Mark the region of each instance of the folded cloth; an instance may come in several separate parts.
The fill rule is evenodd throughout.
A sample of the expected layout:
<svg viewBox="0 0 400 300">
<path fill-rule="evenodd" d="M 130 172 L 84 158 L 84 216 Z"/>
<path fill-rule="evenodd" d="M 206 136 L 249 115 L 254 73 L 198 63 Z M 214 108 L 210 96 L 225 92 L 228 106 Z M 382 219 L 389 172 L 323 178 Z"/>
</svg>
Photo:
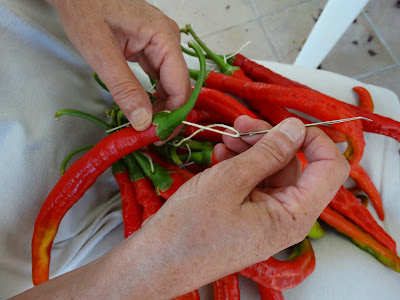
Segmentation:
<svg viewBox="0 0 400 300">
<path fill-rule="evenodd" d="M 3 0 L 0 6 L 0 96 L 0 206 L 0 299 L 7 298 L 32 287 L 30 244 L 35 220 L 42 203 L 59 178 L 59 167 L 64 156 L 75 148 L 96 142 L 105 136 L 104 130 L 82 119 L 67 116 L 56 122 L 53 113 L 62 108 L 80 109 L 105 118 L 104 109 L 112 103 L 111 97 L 99 88 L 92 78 L 92 70 L 80 56 L 67 39 L 53 9 L 40 0 Z M 286 299 L 367 299 L 378 298 L 395 299 L 400 291 L 397 274 L 383 266 L 372 257 L 335 232 L 328 231 L 327 237 L 312 242 L 317 258 L 316 270 L 308 279 L 295 289 L 284 292 Z M 116 246 L 123 238 L 121 203 L 117 186 L 108 170 L 67 214 L 61 224 L 53 246 L 50 278 L 54 277 L 90 262 Z M 390 138 L 365 133 L 367 145 L 362 165 L 369 173 L 383 196 L 386 219 L 383 225 L 396 241 L 400 242 L 400 205 L 397 199 L 400 192 L 398 143 Z M 270 62 L 262 62 L 274 70 L 321 91 L 355 104 L 357 99 L 351 90 L 354 85 L 363 85 L 369 89 L 375 101 L 376 111 L 398 120 L 400 116 L 400 107 L 397 97 L 390 91 L 380 88 L 366 85 L 351 79 L 324 71 L 306 69 Z M 241 278 L 241 299 L 258 299 L 257 287 L 251 281 Z M 212 299 L 212 290 L 210 286 L 201 290 L 202 299 Z M 196 59 L 186 57 L 188 65 L 194 67 Z M 137 74 L 145 84 L 146 77 L 133 66 Z"/>
</svg>

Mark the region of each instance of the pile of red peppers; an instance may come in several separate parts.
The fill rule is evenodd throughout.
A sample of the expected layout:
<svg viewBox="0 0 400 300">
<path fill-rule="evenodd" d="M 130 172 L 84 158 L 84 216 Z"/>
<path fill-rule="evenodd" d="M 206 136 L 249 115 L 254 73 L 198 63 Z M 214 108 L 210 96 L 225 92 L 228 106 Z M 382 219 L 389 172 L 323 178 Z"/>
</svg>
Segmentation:
<svg viewBox="0 0 400 300">
<path fill-rule="evenodd" d="M 380 219 L 384 219 L 382 200 L 374 184 L 360 164 L 364 149 L 363 131 L 386 135 L 400 142 L 400 123 L 392 119 L 373 113 L 373 102 L 368 91 L 362 87 L 352 88 L 359 96 L 359 106 L 347 104 L 280 75 L 254 62 L 239 53 L 227 59 L 213 53 L 197 36 L 189 24 L 182 31 L 193 36 L 197 43 L 188 43 L 194 51 L 183 48 L 184 52 L 199 58 L 201 70 L 189 70 L 191 77 L 197 80 L 190 97 L 185 106 L 173 112 L 162 112 L 154 115 L 152 127 L 141 133 L 129 126 L 112 132 L 96 144 L 82 147 L 74 151 L 63 161 L 61 170 L 62 176 L 43 204 L 35 223 L 32 245 L 32 278 L 35 286 L 49 279 L 50 256 L 52 244 L 60 223 L 65 214 L 83 195 L 103 172 L 110 167 L 120 189 L 125 237 L 139 229 L 144 220 L 155 213 L 178 188 L 197 173 L 218 163 L 213 155 L 213 146 L 222 139 L 219 133 L 204 131 L 177 147 L 172 143 L 167 143 L 162 146 L 154 146 L 153 142 L 166 140 L 177 126 L 185 120 L 202 125 L 221 123 L 232 126 L 235 119 L 242 115 L 263 119 L 274 125 L 289 117 L 298 117 L 305 123 L 312 123 L 287 110 L 294 109 L 324 121 L 361 116 L 374 120 L 374 122 L 359 121 L 335 124 L 330 127 L 320 127 L 336 143 L 347 142 L 347 148 L 344 154 L 351 166 L 350 177 L 355 181 L 357 188 L 349 190 L 342 186 L 327 208 L 323 211 L 319 219 L 348 237 L 356 245 L 396 272 L 400 272 L 400 259 L 397 255 L 395 242 L 376 221 L 359 197 L 360 191 L 365 193 L 375 209 Z M 215 299 L 240 299 L 238 273 L 257 282 L 261 299 L 283 299 L 282 291 L 297 286 L 313 272 L 316 262 L 311 242 L 307 238 L 291 248 L 292 254 L 286 262 L 272 258 L 213 282 Z M 128 122 L 123 113 L 116 104 L 105 111 L 110 119 L 109 124 L 84 112 L 68 109 L 58 111 L 55 116 L 70 115 L 85 118 L 109 130 Z M 309 233 L 308 238 L 321 238 L 325 233 L 317 221 Z M 212 60 L 218 65 L 220 72 L 206 71 L 205 57 Z M 188 136 L 198 128 L 186 125 L 177 139 Z M 197 290 L 174 299 L 200 299 Z M 66 169 L 66 165 L 73 156 L 88 149 L 88 151 Z M 305 169 L 307 162 L 303 154 L 299 152 L 298 156 Z M 246 107 L 226 92 L 246 102 Z M 107 90 L 103 83 L 95 73 L 95 79 Z"/>
</svg>

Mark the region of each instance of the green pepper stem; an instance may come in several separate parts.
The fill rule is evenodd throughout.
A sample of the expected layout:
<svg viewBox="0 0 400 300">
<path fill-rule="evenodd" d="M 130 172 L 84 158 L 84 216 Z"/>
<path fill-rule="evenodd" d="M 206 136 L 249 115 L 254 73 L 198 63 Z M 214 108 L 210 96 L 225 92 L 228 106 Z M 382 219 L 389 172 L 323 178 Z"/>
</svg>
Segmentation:
<svg viewBox="0 0 400 300">
<path fill-rule="evenodd" d="M 307 236 L 310 238 L 317 239 L 322 238 L 325 234 L 325 232 L 321 226 L 318 221 L 316 221 L 313 226 L 310 230 Z"/>
<path fill-rule="evenodd" d="M 135 182 L 146 177 L 142 169 L 138 163 L 137 162 L 133 155 L 128 155 L 124 157 L 124 160 L 129 170 L 129 176 L 131 181 L 134 182 Z"/>
<path fill-rule="evenodd" d="M 200 47 L 195 43 L 189 41 L 189 47 L 193 48 L 199 57 L 200 66 L 200 70 L 196 84 L 188 100 L 184 106 L 174 111 L 170 112 L 162 112 L 158 113 L 153 116 L 153 124 L 157 125 L 156 133 L 160 140 L 163 141 L 167 139 L 173 132 L 187 117 L 190 112 L 193 108 L 200 93 L 201 88 L 204 82 L 206 73 L 206 67 L 205 58 Z"/>
<path fill-rule="evenodd" d="M 115 175 L 119 173 L 123 173 L 127 168 L 126 164 L 125 164 L 123 159 L 121 159 L 119 160 L 113 164 L 111 170 L 112 168 L 112 174 Z"/>
<path fill-rule="evenodd" d="M 97 83 L 105 90 L 109 92 L 108 88 L 107 87 L 102 81 L 96 72 L 94 72 L 93 75 L 94 78 Z"/>
<path fill-rule="evenodd" d="M 71 159 L 76 155 L 86 150 L 88 150 L 92 148 L 96 144 L 89 144 L 91 145 L 82 146 L 71 152 L 66 156 L 62 162 L 60 169 L 60 173 L 61 175 L 65 173 L 67 164 L 68 164 Z"/>
<path fill-rule="evenodd" d="M 138 151 L 131 153 L 147 177 L 149 177 L 156 189 L 156 193 L 157 191 L 158 195 L 160 191 L 165 191 L 169 189 L 173 184 L 173 180 L 169 173 L 172 172 L 171 171 L 155 163 L 153 163 L 154 168 L 154 172 L 152 172 L 149 160 L 145 156 L 145 155 Z"/>
<path fill-rule="evenodd" d="M 66 115 L 75 116 L 83 118 L 92 122 L 100 126 L 106 130 L 108 130 L 112 129 L 112 126 L 111 126 L 105 122 L 98 118 L 92 115 L 78 110 L 68 109 L 63 109 L 58 111 L 57 111 L 55 115 L 56 120 L 58 120 L 61 116 Z"/>
<path fill-rule="evenodd" d="M 120 109 L 117 113 L 116 118 L 118 127 L 119 126 L 120 126 L 124 124 L 123 119 L 125 116 L 124 112 L 121 110 Z"/>
<path fill-rule="evenodd" d="M 234 71 L 239 69 L 240 68 L 231 65 L 231 64 L 224 60 L 223 56 L 215 54 L 215 53 L 211 51 L 197 35 L 192 28 L 190 24 L 187 24 L 185 28 L 181 29 L 181 32 L 183 32 L 187 34 L 190 33 L 196 41 L 206 53 L 208 57 L 214 61 L 218 66 L 223 74 L 232 75 Z"/>
</svg>

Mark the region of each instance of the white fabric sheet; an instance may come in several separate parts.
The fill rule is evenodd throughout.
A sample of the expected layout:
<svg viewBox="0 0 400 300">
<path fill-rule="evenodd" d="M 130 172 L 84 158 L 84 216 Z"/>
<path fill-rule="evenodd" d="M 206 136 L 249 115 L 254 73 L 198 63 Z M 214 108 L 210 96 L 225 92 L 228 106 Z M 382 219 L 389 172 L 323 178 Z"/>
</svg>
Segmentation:
<svg viewBox="0 0 400 300">
<path fill-rule="evenodd" d="M 56 122 L 53 116 L 58 109 L 72 108 L 90 112 L 98 116 L 104 116 L 104 110 L 113 100 L 99 88 L 92 78 L 92 71 L 68 41 L 58 21 L 54 10 L 39 0 L 1 0 L 0 5 L 0 167 L 0 300 L 9 297 L 31 287 L 31 266 L 30 243 L 35 219 L 42 203 L 60 176 L 58 170 L 63 157 L 72 150 L 80 146 L 96 142 L 104 136 L 103 130 L 83 120 L 67 116 Z M 397 299 L 400 291 L 399 274 L 383 266 L 370 255 L 357 248 L 344 237 L 328 229 L 327 236 L 320 240 L 312 240 L 317 260 L 315 272 L 295 289 L 283 292 L 286 299 Z M 110 173 L 106 172 L 65 217 L 53 245 L 51 268 L 51 278 L 85 264 L 100 256 L 118 244 L 123 238 L 121 204 L 117 187 Z M 369 173 L 383 197 L 386 220 L 382 225 L 396 241 L 400 243 L 400 205 L 398 200 L 400 192 L 399 144 L 390 138 L 366 133 L 365 138 L 367 144 L 362 164 Z M 306 69 L 270 62 L 263 62 L 274 70 L 321 91 L 349 102 L 356 103 L 356 96 L 350 89 L 357 84 L 367 87 L 375 100 L 376 112 L 400 120 L 400 105 L 396 95 L 385 89 L 363 84 L 351 79 L 324 71 Z M 242 299 L 259 299 L 256 287 L 251 281 L 241 278 L 241 289 Z M 202 299 L 212 299 L 212 288 L 201 289 Z M 196 66 L 196 61 L 188 57 L 188 66 Z"/>
</svg>

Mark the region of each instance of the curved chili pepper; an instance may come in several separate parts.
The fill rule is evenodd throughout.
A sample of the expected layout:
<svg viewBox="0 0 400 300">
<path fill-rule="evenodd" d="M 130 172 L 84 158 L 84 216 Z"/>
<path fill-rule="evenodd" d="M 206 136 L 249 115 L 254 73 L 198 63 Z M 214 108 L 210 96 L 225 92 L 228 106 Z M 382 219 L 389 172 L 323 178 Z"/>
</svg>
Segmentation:
<svg viewBox="0 0 400 300">
<path fill-rule="evenodd" d="M 212 88 L 235 95 L 244 99 L 260 112 L 264 109 L 268 109 L 269 103 L 275 103 L 285 107 L 298 110 L 313 116 L 321 120 L 332 120 L 340 118 L 346 118 L 357 117 L 354 113 L 342 103 L 328 96 L 310 91 L 305 89 L 295 88 L 289 88 L 282 86 L 257 82 L 247 82 L 222 74 L 217 73 L 210 71 L 205 82 L 208 87 Z M 332 124 L 332 126 L 343 132 L 349 139 L 349 145 L 346 150 L 345 155 L 351 163 L 356 163 L 360 161 L 364 150 L 365 142 L 363 137 L 362 126 L 359 120 L 337 124 Z M 195 73 L 191 72 L 195 77 Z"/>
<path fill-rule="evenodd" d="M 214 293 L 214 300 L 239 300 L 240 298 L 239 281 L 238 275 L 236 273 L 224 277 L 215 281 L 214 281 L 213 285 Z"/>
<path fill-rule="evenodd" d="M 382 199 L 379 193 L 371 179 L 367 173 L 362 167 L 361 165 L 357 164 L 351 164 L 350 175 L 349 175 L 363 191 L 367 194 L 373 205 L 380 219 L 384 221 L 384 213 L 383 208 Z"/>
<path fill-rule="evenodd" d="M 104 171 L 114 163 L 124 156 L 154 142 L 166 140 L 188 115 L 190 111 L 194 106 L 202 85 L 203 75 L 201 75 L 200 80 L 196 82 L 196 86 L 186 104 L 182 107 L 172 112 L 162 112 L 153 116 L 153 123 L 147 130 L 140 132 L 135 131 L 132 127 L 125 128 L 106 137 L 73 164 L 69 168 L 57 183 L 43 204 L 35 223 L 32 241 L 32 278 L 35 285 L 39 284 L 49 279 L 50 254 L 53 241 L 58 229 L 60 222 L 69 209 L 81 198 L 86 191 Z M 205 74 L 205 60 L 200 48 L 197 44 L 190 43 L 200 58 L 201 73 Z"/>
<path fill-rule="evenodd" d="M 259 290 L 260 300 L 285 300 L 281 291 L 271 289 L 264 286 L 260 284 L 257 284 L 258 290 Z"/>
<path fill-rule="evenodd" d="M 239 272 L 240 274 L 253 280 L 257 283 L 275 290 L 284 290 L 292 288 L 299 284 L 314 271 L 315 265 L 315 255 L 311 243 L 305 238 L 303 241 L 293 247 L 293 252 L 290 258 L 286 261 L 281 261 L 272 257 L 267 260 L 251 266 Z"/>
<path fill-rule="evenodd" d="M 337 101 L 342 103 L 352 110 L 357 115 L 373 120 L 373 122 L 361 120 L 364 131 L 384 135 L 395 139 L 400 143 L 400 122 L 397 121 L 390 118 L 379 115 L 365 109 L 351 104 L 345 103 L 335 99 Z M 256 63 L 252 62 L 248 59 L 242 59 L 243 56 L 238 54 L 236 56 L 233 64 L 240 67 L 244 70 L 245 74 L 254 80 L 276 84 L 288 87 L 295 87 L 307 89 L 319 93 L 319 92 L 299 83 L 282 76 L 260 65 L 257 66 L 258 69 L 265 69 L 265 73 L 270 74 L 266 77 L 253 77 L 251 71 Z M 371 102 L 367 107 L 371 108 L 372 99 L 367 99 L 371 96 L 366 94 L 362 87 L 356 87 L 352 89 L 359 95 L 360 101 L 365 104 Z M 246 68 L 245 64 L 249 65 L 248 69 Z"/>
<path fill-rule="evenodd" d="M 345 218 L 339 213 L 333 209 L 328 206 L 324 210 L 321 214 L 320 218 L 329 225 L 350 238 L 352 242 L 358 246 L 358 247 L 374 256 L 375 258 L 383 264 L 391 268 L 395 271 L 400 273 L 400 259 L 395 253 L 379 243 L 372 237 L 361 229 Z"/>
<path fill-rule="evenodd" d="M 357 94 L 359 99 L 359 107 L 364 109 L 370 112 L 371 113 L 373 113 L 374 109 L 374 104 L 371 96 L 368 90 L 360 86 L 355 86 L 357 87 L 353 87 L 353 92 L 354 90 Z"/>
<path fill-rule="evenodd" d="M 223 120 L 225 124 L 233 124 L 237 117 L 243 115 L 247 115 L 254 119 L 260 118 L 254 113 L 250 110 L 241 103 L 235 99 L 226 94 L 214 89 L 203 87 L 201 90 L 198 98 L 195 107 L 202 108 L 207 111 L 217 112 L 221 120 Z M 208 120 L 203 118 L 202 121 Z"/>
<path fill-rule="evenodd" d="M 241 68 L 248 77 L 255 81 L 276 84 L 289 87 L 293 87 L 310 89 L 310 88 L 297 82 L 291 80 L 279 74 L 274 72 L 268 68 L 265 67 L 251 60 L 240 54 L 236 54 L 233 61 L 233 65 Z"/>
<path fill-rule="evenodd" d="M 173 298 L 173 300 L 200 300 L 200 297 L 198 292 L 197 290 L 192 292 L 191 292 L 184 295 Z"/>
<path fill-rule="evenodd" d="M 90 144 L 90 145 L 83 146 L 73 151 L 68 154 L 67 155 L 64 159 L 61 165 L 60 169 L 60 173 L 61 175 L 65 173 L 66 167 L 70 160 L 76 155 L 82 152 L 90 149 L 93 148 L 94 144 Z"/>
<path fill-rule="evenodd" d="M 367 132 L 379 134 L 387 136 L 392 138 L 400 142 L 400 122 L 390 118 L 374 113 L 372 113 L 362 108 L 346 103 L 345 105 L 355 112 L 358 115 L 373 120 L 373 122 L 365 121 L 367 120 L 362 120 L 363 130 Z"/>
<path fill-rule="evenodd" d="M 359 226 L 368 233 L 380 243 L 391 250 L 391 251 L 396 252 L 396 243 L 384 230 L 375 220 L 371 214 L 367 209 L 352 193 L 347 190 L 342 186 L 329 205 L 343 215 L 352 221 Z"/>
<path fill-rule="evenodd" d="M 138 202 L 136 198 L 135 191 L 130 180 L 128 169 L 123 161 L 120 160 L 112 165 L 112 173 L 117 182 L 119 186 L 122 200 L 122 212 L 124 227 L 125 239 L 129 236 L 134 232 L 140 228 L 143 220 L 142 215 L 142 207 Z"/>
</svg>

